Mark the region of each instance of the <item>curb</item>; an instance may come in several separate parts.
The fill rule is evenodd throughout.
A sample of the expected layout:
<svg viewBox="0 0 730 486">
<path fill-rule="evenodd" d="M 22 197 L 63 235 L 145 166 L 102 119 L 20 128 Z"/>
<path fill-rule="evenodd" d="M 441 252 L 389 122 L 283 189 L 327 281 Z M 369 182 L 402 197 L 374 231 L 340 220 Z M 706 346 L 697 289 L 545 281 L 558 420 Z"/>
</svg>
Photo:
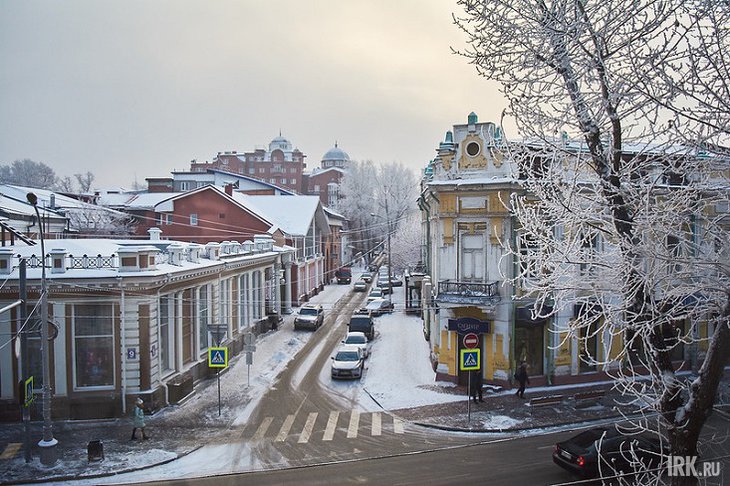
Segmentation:
<svg viewBox="0 0 730 486">
<path fill-rule="evenodd" d="M 74 475 L 54 476 L 43 478 L 22 480 L 0 481 L 0 485 L 36 484 L 50 482 L 58 482 L 76 480 L 86 480 L 105 477 L 110 477 L 144 470 L 167 464 L 186 456 L 202 448 L 205 445 L 199 445 L 192 449 L 176 456 L 159 462 L 137 467 L 117 471 L 84 475 Z"/>
</svg>

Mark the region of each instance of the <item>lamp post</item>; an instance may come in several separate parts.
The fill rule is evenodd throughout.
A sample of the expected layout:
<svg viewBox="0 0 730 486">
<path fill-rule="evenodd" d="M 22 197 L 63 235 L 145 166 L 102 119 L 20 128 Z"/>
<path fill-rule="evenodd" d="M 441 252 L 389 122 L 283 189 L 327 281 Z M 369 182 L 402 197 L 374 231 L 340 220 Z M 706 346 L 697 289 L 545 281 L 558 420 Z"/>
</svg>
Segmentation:
<svg viewBox="0 0 730 486">
<path fill-rule="evenodd" d="M 393 293 L 391 277 L 392 276 L 391 259 L 391 222 L 389 217 L 387 203 L 387 199 L 385 207 L 386 213 L 387 237 L 388 267 L 388 280 L 389 298 L 392 302 L 392 295 Z M 374 213 L 371 213 L 371 216 L 376 217 L 380 217 Z"/>
<path fill-rule="evenodd" d="M 39 228 L 41 251 L 41 333 L 42 374 L 43 376 L 42 391 L 43 438 L 38 444 L 40 448 L 40 459 L 42 464 L 50 466 L 57 462 L 57 447 L 58 442 L 53 436 L 53 431 L 51 419 L 51 396 L 49 352 L 50 342 L 48 328 L 48 309 L 47 288 L 45 264 L 45 252 L 43 226 L 37 204 L 37 196 L 31 192 L 27 194 L 27 201 L 34 207 Z"/>
</svg>

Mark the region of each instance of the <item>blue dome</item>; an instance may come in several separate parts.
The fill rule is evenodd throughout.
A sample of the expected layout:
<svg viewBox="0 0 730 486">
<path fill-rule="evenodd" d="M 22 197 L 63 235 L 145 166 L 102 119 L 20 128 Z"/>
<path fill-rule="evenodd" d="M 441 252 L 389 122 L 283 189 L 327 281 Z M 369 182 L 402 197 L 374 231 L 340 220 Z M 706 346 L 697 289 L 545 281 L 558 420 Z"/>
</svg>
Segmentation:
<svg viewBox="0 0 730 486">
<path fill-rule="evenodd" d="M 335 146 L 327 151 L 322 158 L 322 161 L 350 161 L 349 155 L 335 144 Z"/>
</svg>

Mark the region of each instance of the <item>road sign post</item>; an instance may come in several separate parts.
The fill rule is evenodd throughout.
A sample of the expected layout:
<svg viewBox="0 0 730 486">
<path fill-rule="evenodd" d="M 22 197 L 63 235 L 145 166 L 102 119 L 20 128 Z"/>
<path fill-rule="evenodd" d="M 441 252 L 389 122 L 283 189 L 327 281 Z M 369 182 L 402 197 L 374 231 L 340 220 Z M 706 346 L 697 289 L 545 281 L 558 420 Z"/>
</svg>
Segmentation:
<svg viewBox="0 0 730 486">
<path fill-rule="evenodd" d="M 468 415 L 468 422 L 470 423 L 470 403 L 471 387 L 471 371 L 478 370 L 481 368 L 480 363 L 480 354 L 481 350 L 477 348 L 471 349 L 460 349 L 460 355 L 459 366 L 461 371 L 468 371 L 467 407 Z M 466 345 L 466 336 L 463 343 Z"/>
<path fill-rule="evenodd" d="M 217 368 L 218 403 L 218 414 L 221 415 L 221 402 L 220 379 L 220 369 L 228 366 L 228 347 L 210 347 L 208 351 L 208 365 L 212 368 Z"/>
</svg>

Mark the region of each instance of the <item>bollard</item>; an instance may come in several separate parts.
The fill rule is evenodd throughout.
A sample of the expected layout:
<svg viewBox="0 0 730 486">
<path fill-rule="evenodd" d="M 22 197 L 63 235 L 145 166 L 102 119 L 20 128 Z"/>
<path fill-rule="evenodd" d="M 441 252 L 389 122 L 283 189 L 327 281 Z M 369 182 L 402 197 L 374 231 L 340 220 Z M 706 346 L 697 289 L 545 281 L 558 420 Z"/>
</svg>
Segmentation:
<svg viewBox="0 0 730 486">
<path fill-rule="evenodd" d="M 103 445 L 102 441 L 98 440 L 93 440 L 88 442 L 87 448 L 88 460 L 89 462 L 96 461 L 100 461 L 104 460 L 104 454 Z"/>
</svg>

